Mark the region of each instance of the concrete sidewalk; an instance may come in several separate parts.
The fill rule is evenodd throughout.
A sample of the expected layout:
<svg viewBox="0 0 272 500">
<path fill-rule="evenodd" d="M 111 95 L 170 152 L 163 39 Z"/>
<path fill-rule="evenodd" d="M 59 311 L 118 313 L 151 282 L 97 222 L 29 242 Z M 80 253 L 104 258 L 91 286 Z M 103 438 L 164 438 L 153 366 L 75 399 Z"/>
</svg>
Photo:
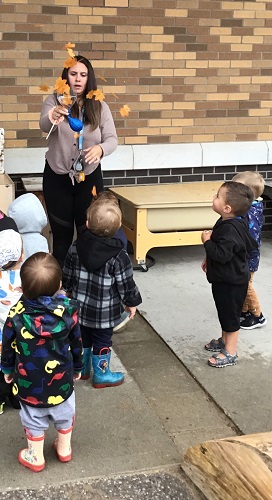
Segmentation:
<svg viewBox="0 0 272 500">
<path fill-rule="evenodd" d="M 58 497 L 62 500 L 86 498 L 95 499 L 125 498 L 129 500 L 143 499 L 194 500 L 202 498 L 181 471 L 180 464 L 184 452 L 189 446 L 204 440 L 236 434 L 235 426 L 218 409 L 167 346 L 141 316 L 137 315 L 135 319 L 129 323 L 124 331 L 114 336 L 115 351 L 118 355 L 113 357 L 113 367 L 127 372 L 124 384 L 120 387 L 100 390 L 93 389 L 89 381 L 81 381 L 76 384 L 77 416 L 73 437 L 73 458 L 70 463 L 62 464 L 56 459 L 52 445 L 55 435 L 52 426 L 47 433 L 45 446 L 46 468 L 42 473 L 35 474 L 21 466 L 17 460 L 18 451 L 25 445 L 25 440 L 17 411 L 7 407 L 1 418 L 0 437 L 1 452 L 0 457 L 1 480 L 0 485 L 0 500 L 51 499 Z"/>
<path fill-rule="evenodd" d="M 268 321 L 266 326 L 249 331 L 241 330 L 238 345 L 238 362 L 237 366 L 218 369 L 207 366 L 207 360 L 210 355 L 203 347 L 210 340 L 221 336 L 220 328 L 210 286 L 200 266 L 205 254 L 203 246 L 153 249 L 150 253 L 156 260 L 156 264 L 146 273 L 136 273 L 136 280 L 143 297 L 143 303 L 140 307 L 140 312 L 159 335 L 173 351 L 205 390 L 244 434 L 271 431 L 272 427 L 272 317 L 271 313 L 272 299 L 272 240 L 265 239 L 262 244 L 260 266 L 254 277 L 254 287 L 257 291 L 264 315 Z"/>
<path fill-rule="evenodd" d="M 0 500 L 69 499 L 86 499 L 169 500 L 201 500 L 202 496 L 179 469 L 183 454 L 188 447 L 206 440 L 244 433 L 271 431 L 272 393 L 271 389 L 272 357 L 270 314 L 271 302 L 271 241 L 265 241 L 262 248 L 261 267 L 256 276 L 255 285 L 263 305 L 263 312 L 268 318 L 268 324 L 260 329 L 241 333 L 239 344 L 239 364 L 219 371 L 207 366 L 208 353 L 202 348 L 205 342 L 218 335 L 218 323 L 209 285 L 200 267 L 203 254 L 203 247 L 168 248 L 152 250 L 151 254 L 156 258 L 156 264 L 146 274 L 135 270 L 135 279 L 139 286 L 143 297 L 141 312 L 121 333 L 114 335 L 113 369 L 122 368 L 126 373 L 125 383 L 121 387 L 99 390 L 93 389 L 89 381 L 81 381 L 76 384 L 77 418 L 73 436 L 73 460 L 67 464 L 58 463 L 52 448 L 55 433 L 52 426 L 47 433 L 45 446 L 46 468 L 42 473 L 35 474 L 21 466 L 17 460 L 18 451 L 26 444 L 17 411 L 7 407 L 0 419 L 0 467 L 1 473 Z"/>
</svg>

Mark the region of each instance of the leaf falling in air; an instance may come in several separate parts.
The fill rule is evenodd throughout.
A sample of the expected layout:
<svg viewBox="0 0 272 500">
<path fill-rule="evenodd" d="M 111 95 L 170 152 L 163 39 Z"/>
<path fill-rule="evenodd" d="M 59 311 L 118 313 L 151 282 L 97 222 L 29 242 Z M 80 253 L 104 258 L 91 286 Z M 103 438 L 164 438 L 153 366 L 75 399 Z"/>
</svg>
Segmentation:
<svg viewBox="0 0 272 500">
<path fill-rule="evenodd" d="M 75 44 L 70 42 L 69 42 L 65 45 L 65 49 L 68 49 L 66 50 L 70 49 L 75 48 Z"/>
<path fill-rule="evenodd" d="M 100 90 L 98 89 L 93 91 L 94 90 L 89 91 L 87 95 L 86 94 L 86 98 L 91 99 L 94 97 L 95 100 L 98 101 L 102 102 L 105 98 L 105 97 L 104 93 Z"/>
<path fill-rule="evenodd" d="M 72 102 L 70 94 L 70 88 L 68 84 L 67 85 L 67 80 L 63 80 L 60 76 L 55 82 L 55 84 L 53 90 L 59 93 L 60 94 L 64 94 L 64 101 L 63 99 L 64 104 L 68 105 L 72 104 Z M 75 58 L 75 55 L 72 49 L 73 48 L 75 47 L 75 44 L 69 42 L 65 45 L 65 49 L 67 50 L 70 57 L 65 61 L 64 66 L 66 69 L 73 67 L 77 62 Z M 48 85 L 43 84 L 39 86 L 40 91 L 47 92 L 48 92 L 50 88 Z"/>
<path fill-rule="evenodd" d="M 69 94 L 65 92 L 63 94 L 62 103 L 63 105 L 68 106 L 73 104 L 73 102 L 70 95 L 70 91 Z"/>
<path fill-rule="evenodd" d="M 54 88 L 54 90 L 61 94 L 65 93 L 68 94 L 70 93 L 70 88 L 68 84 L 67 85 L 67 80 L 60 77 L 56 80 Z"/>
<path fill-rule="evenodd" d="M 70 57 L 73 58 L 75 57 L 75 55 L 72 49 L 70 48 L 67 49 L 67 50 Z"/>
<path fill-rule="evenodd" d="M 39 86 L 40 91 L 47 92 L 49 91 L 50 87 L 48 85 L 44 84 L 43 84 Z"/>
<path fill-rule="evenodd" d="M 115 98 L 119 99 L 119 98 L 115 93 L 111 92 L 111 93 Z"/>
<path fill-rule="evenodd" d="M 94 185 L 91 191 L 92 196 L 95 197 L 97 196 L 97 193 L 96 186 Z"/>
<path fill-rule="evenodd" d="M 64 68 L 71 68 L 77 64 L 77 60 L 73 57 L 69 57 L 65 62 L 64 64 Z"/>
<path fill-rule="evenodd" d="M 105 82 L 107 82 L 107 79 L 101 75 L 100 76 L 99 74 L 97 78 Z"/>
<path fill-rule="evenodd" d="M 119 112 L 122 117 L 127 117 L 129 115 L 130 109 L 128 105 L 122 105 L 124 106 L 120 108 Z"/>
<path fill-rule="evenodd" d="M 74 133 L 74 137 L 75 139 L 79 138 L 80 134 L 77 132 Z"/>
</svg>

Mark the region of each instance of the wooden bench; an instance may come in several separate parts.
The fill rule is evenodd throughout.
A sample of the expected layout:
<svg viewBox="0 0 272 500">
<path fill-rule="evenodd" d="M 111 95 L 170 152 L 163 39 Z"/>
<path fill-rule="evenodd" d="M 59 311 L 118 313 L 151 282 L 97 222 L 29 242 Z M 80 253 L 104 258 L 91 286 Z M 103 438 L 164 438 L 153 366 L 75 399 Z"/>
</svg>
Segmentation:
<svg viewBox="0 0 272 500">
<path fill-rule="evenodd" d="M 110 188 L 119 200 L 123 218 L 122 226 L 128 239 L 132 243 L 134 250 L 134 256 L 138 264 L 145 266 L 147 251 L 154 247 L 197 245 L 201 244 L 201 230 L 212 228 L 219 216 L 212 209 L 212 199 L 224 181 L 208 181 L 176 184 L 120 187 Z"/>
</svg>

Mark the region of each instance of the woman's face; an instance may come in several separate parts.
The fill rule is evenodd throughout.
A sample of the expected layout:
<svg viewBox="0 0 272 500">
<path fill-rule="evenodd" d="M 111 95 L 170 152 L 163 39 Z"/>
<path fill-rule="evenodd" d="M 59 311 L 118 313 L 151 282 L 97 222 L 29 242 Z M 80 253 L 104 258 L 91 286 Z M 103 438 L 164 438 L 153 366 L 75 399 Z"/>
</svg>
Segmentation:
<svg viewBox="0 0 272 500">
<path fill-rule="evenodd" d="M 73 66 L 74 67 L 68 69 L 68 82 L 72 90 L 76 92 L 77 96 L 81 96 L 85 90 L 87 82 L 88 76 L 88 70 L 86 66 L 82 63 L 81 62 L 77 62 L 77 64 Z"/>
</svg>

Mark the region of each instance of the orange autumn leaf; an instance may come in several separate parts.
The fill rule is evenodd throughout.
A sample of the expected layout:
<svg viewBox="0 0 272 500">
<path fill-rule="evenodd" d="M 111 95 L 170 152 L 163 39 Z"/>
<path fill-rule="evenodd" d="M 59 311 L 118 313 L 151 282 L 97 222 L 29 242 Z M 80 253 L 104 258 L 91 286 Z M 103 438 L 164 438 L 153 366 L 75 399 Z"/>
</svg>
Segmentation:
<svg viewBox="0 0 272 500">
<path fill-rule="evenodd" d="M 65 45 L 65 49 L 68 49 L 66 50 L 70 49 L 75 48 L 75 44 L 69 42 Z"/>
<path fill-rule="evenodd" d="M 73 58 L 75 57 L 75 55 L 72 49 L 68 48 L 67 50 L 70 57 Z"/>
<path fill-rule="evenodd" d="M 105 95 L 104 94 L 101 90 L 97 89 L 97 90 L 93 92 L 95 99 L 96 100 L 100 101 L 101 102 L 105 99 Z"/>
<path fill-rule="evenodd" d="M 119 112 L 122 117 L 127 117 L 129 115 L 130 109 L 128 105 L 122 105 L 124 106 L 120 108 Z"/>
<path fill-rule="evenodd" d="M 69 57 L 64 63 L 64 68 L 71 68 L 77 64 L 77 60 L 73 57 Z"/>
<path fill-rule="evenodd" d="M 44 84 L 43 84 L 39 86 L 40 91 L 46 92 L 49 91 L 50 87 L 48 85 Z"/>
<path fill-rule="evenodd" d="M 91 191 L 92 196 L 95 197 L 97 196 L 97 193 L 96 186 L 94 185 Z"/>
<path fill-rule="evenodd" d="M 106 82 L 107 82 L 107 79 L 101 75 L 98 75 L 98 78 L 103 81 Z"/>
<path fill-rule="evenodd" d="M 77 139 L 81 136 L 84 135 L 77 132 L 74 133 L 74 138 Z"/>
<path fill-rule="evenodd" d="M 61 94 L 64 93 L 70 94 L 70 89 L 66 79 L 63 80 L 60 76 L 56 81 L 55 83 L 54 90 Z"/>
<path fill-rule="evenodd" d="M 102 102 L 105 98 L 104 93 L 100 90 L 99 89 L 92 91 L 94 90 L 89 91 L 87 95 L 86 94 L 86 98 L 91 99 L 94 97 L 95 100 L 98 101 Z"/>
<path fill-rule="evenodd" d="M 63 95 L 62 101 L 62 105 L 68 106 L 73 104 L 73 102 L 71 98 L 70 93 L 68 93 L 64 92 Z"/>
</svg>

